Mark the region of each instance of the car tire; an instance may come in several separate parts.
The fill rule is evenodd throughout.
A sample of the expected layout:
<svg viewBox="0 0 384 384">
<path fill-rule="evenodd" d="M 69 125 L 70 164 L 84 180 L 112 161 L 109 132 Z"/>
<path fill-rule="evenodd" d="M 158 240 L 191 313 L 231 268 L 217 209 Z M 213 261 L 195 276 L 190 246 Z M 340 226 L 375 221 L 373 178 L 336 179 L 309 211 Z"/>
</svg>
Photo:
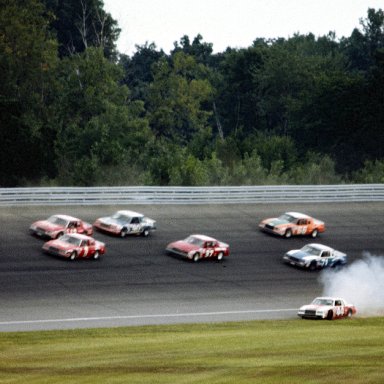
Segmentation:
<svg viewBox="0 0 384 384">
<path fill-rule="evenodd" d="M 148 237 L 149 236 L 149 232 L 150 232 L 148 228 L 145 228 L 142 233 L 143 238 L 144 237 Z"/>
<path fill-rule="evenodd" d="M 200 260 L 200 256 L 199 253 L 195 253 L 192 258 L 193 262 L 196 262 Z"/>
<path fill-rule="evenodd" d="M 72 261 L 76 259 L 77 257 L 77 255 L 75 251 L 73 252 L 72 252 L 68 258 L 71 262 Z"/>
<path fill-rule="evenodd" d="M 219 252 L 217 256 L 217 260 L 220 261 L 224 260 L 223 259 L 223 255 L 224 257 L 223 252 Z"/>
<path fill-rule="evenodd" d="M 331 309 L 328 313 L 326 318 L 328 319 L 326 320 L 332 320 L 333 318 L 333 312 Z"/>
<path fill-rule="evenodd" d="M 313 261 L 312 261 L 309 266 L 308 269 L 312 272 L 316 271 L 317 269 L 317 263 Z"/>
<path fill-rule="evenodd" d="M 94 261 L 95 260 L 99 260 L 100 256 L 99 251 L 95 251 L 94 255 L 93 256 Z"/>
<path fill-rule="evenodd" d="M 128 232 L 127 228 L 123 228 L 120 233 L 120 237 L 123 238 L 125 238 L 127 236 Z"/>
<path fill-rule="evenodd" d="M 350 318 L 352 317 L 352 311 L 350 308 L 347 313 L 347 317 Z"/>
<path fill-rule="evenodd" d="M 316 229 L 314 229 L 311 234 L 312 239 L 313 238 L 316 238 L 318 234 L 318 230 Z"/>
<path fill-rule="evenodd" d="M 285 238 L 291 238 L 292 236 L 292 231 L 289 229 L 287 229 L 284 235 Z"/>
</svg>

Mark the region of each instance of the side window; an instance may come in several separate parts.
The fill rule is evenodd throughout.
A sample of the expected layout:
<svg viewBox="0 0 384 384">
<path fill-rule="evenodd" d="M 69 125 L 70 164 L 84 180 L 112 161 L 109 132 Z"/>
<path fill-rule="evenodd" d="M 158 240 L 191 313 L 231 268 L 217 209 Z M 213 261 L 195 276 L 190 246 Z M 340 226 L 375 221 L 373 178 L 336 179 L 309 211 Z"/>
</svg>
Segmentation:
<svg viewBox="0 0 384 384">
<path fill-rule="evenodd" d="M 139 224 L 139 218 L 137 217 L 133 217 L 131 221 L 131 224 Z"/>
</svg>

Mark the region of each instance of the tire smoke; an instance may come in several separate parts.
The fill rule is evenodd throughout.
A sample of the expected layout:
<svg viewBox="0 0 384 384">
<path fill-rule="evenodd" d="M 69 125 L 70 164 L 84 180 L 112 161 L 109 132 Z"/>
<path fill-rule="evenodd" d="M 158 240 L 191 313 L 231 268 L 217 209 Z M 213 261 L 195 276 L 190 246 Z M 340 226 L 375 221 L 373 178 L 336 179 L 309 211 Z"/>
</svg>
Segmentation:
<svg viewBox="0 0 384 384">
<path fill-rule="evenodd" d="M 384 315 L 384 257 L 372 255 L 368 253 L 363 253 L 363 259 L 354 262 L 350 265 L 338 271 L 324 270 L 319 278 L 323 286 L 323 296 L 338 296 L 344 298 L 346 301 L 355 305 L 357 309 L 357 314 L 363 316 L 371 316 Z"/>
</svg>

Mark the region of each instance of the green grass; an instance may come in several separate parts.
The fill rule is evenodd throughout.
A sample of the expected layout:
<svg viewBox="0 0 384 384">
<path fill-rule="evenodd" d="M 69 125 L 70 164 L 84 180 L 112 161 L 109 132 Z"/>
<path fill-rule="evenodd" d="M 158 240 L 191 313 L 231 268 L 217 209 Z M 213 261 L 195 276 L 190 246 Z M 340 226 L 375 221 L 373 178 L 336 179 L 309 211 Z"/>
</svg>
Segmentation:
<svg viewBox="0 0 384 384">
<path fill-rule="evenodd" d="M 42 384 L 47 383 L 130 383 L 208 383 L 280 383 L 384 383 L 384 318 L 356 318 L 348 320 L 325 321 L 287 320 L 157 326 L 129 327 L 124 328 L 5 333 L 0 333 L 0 383 Z"/>
</svg>

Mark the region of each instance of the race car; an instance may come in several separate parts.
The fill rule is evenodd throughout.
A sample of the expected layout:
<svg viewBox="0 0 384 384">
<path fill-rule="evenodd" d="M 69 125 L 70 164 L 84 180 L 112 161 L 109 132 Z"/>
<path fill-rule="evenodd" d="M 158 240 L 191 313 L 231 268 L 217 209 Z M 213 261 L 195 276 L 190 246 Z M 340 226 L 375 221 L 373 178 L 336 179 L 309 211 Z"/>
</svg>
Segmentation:
<svg viewBox="0 0 384 384">
<path fill-rule="evenodd" d="M 55 239 L 61 236 L 66 233 L 78 233 L 90 236 L 93 234 L 93 230 L 92 225 L 77 218 L 70 216 L 61 214 L 51 215 L 48 219 L 34 222 L 29 229 L 31 234 L 41 237 Z"/>
<path fill-rule="evenodd" d="M 70 260 L 74 260 L 78 258 L 92 258 L 96 260 L 99 259 L 100 255 L 105 254 L 105 244 L 92 238 L 88 236 L 74 233 L 75 234 L 65 234 L 57 239 L 51 240 L 45 243 L 42 248 L 44 252 L 57 256 L 66 258 Z"/>
<path fill-rule="evenodd" d="M 199 234 L 195 234 L 187 237 L 186 239 L 173 242 L 167 245 L 166 250 L 167 253 L 184 257 L 195 262 L 199 261 L 200 259 L 211 258 L 215 258 L 220 261 L 225 256 L 229 256 L 229 245 L 225 243 L 208 236 Z"/>
<path fill-rule="evenodd" d="M 284 237 L 289 238 L 294 235 L 309 235 L 314 238 L 320 233 L 325 232 L 325 223 L 321 221 L 304 214 L 296 212 L 287 212 L 277 218 L 268 218 L 261 221 L 258 227 L 263 231 Z"/>
<path fill-rule="evenodd" d="M 347 255 L 344 253 L 325 245 L 314 243 L 306 245 L 300 249 L 292 250 L 288 251 L 283 257 L 283 261 L 288 264 L 313 271 L 329 267 L 330 268 L 334 268 L 344 266 L 347 262 Z"/>
<path fill-rule="evenodd" d="M 120 210 L 111 216 L 99 218 L 94 222 L 93 226 L 99 230 L 107 233 L 124 237 L 128 235 L 140 235 L 147 237 L 150 233 L 152 231 L 156 229 L 156 221 L 147 217 L 140 213 L 128 210 Z"/>
<path fill-rule="evenodd" d="M 347 303 L 344 299 L 340 298 L 330 297 L 318 297 L 313 300 L 311 304 L 302 306 L 298 311 L 297 315 L 302 318 L 323 319 L 329 320 L 342 318 L 347 317 L 349 318 L 357 312 L 356 307 L 352 304 Z"/>
</svg>

